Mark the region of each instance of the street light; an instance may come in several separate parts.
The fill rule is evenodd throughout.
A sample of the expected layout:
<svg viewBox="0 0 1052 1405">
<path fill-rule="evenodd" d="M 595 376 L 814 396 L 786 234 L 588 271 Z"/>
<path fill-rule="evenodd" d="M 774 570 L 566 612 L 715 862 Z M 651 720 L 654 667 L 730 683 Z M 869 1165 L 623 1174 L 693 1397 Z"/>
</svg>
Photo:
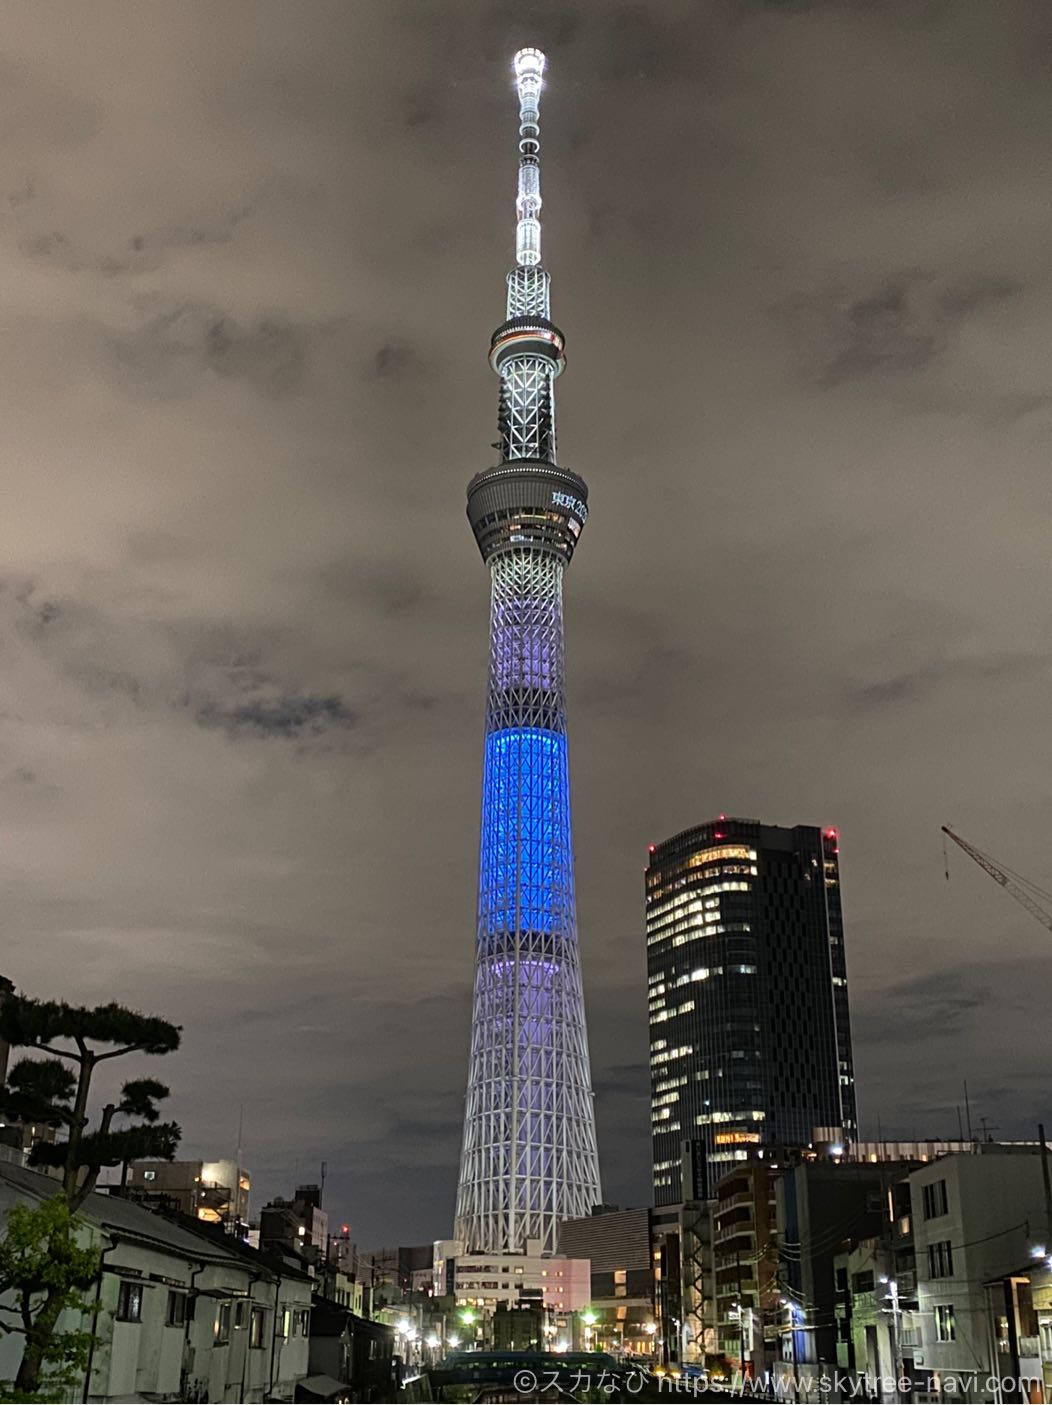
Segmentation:
<svg viewBox="0 0 1052 1405">
<path fill-rule="evenodd" d="M 447 1345 L 454 1350 L 460 1346 L 460 1337 L 454 1334 L 449 1336 L 447 1339 Z"/>
<path fill-rule="evenodd" d="M 597 1315 L 592 1309 L 587 1309 L 580 1314 L 581 1320 L 585 1328 L 585 1351 L 591 1351 L 590 1341 L 593 1334 L 593 1327 L 597 1320 Z"/>
</svg>

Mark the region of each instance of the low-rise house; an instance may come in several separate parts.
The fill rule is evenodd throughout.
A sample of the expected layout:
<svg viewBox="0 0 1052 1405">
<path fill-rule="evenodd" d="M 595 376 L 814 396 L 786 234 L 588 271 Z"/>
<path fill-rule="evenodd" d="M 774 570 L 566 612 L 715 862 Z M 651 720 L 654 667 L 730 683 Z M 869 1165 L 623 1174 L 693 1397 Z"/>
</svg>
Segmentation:
<svg viewBox="0 0 1052 1405">
<path fill-rule="evenodd" d="M 1031 1262 L 1036 1239 L 1044 1240 L 1048 1206 L 1038 1146 L 982 1144 L 971 1154 L 949 1156 L 910 1175 L 917 1281 L 919 1341 L 914 1353 L 919 1399 L 941 1398 L 956 1390 L 957 1398 L 977 1401 L 1034 1398 L 1019 1391 L 1018 1376 L 1042 1378 L 1039 1324 L 1028 1275 L 1021 1267 Z"/>
<path fill-rule="evenodd" d="M 390 1327 L 360 1317 L 338 1303 L 316 1297 L 312 1314 L 309 1358 L 310 1374 L 300 1385 L 297 1399 L 365 1402 L 384 1401 L 393 1398 L 395 1388 L 393 1358 L 394 1334 Z"/>
<path fill-rule="evenodd" d="M 90 1194 L 79 1213 L 82 1241 L 100 1248 L 102 1260 L 94 1294 L 99 1310 L 93 1329 L 96 1336 L 84 1382 L 75 1398 L 90 1402 L 131 1401 L 293 1401 L 297 1382 L 308 1374 L 311 1280 L 308 1274 L 252 1250 L 218 1231 L 214 1237 L 192 1220 L 173 1221 L 118 1196 Z M 0 1162 L 0 1217 L 16 1204 L 37 1205 L 55 1194 L 55 1180 L 25 1169 Z M 21 1337 L 0 1336 L 0 1378 L 14 1378 L 21 1355 Z M 60 1329 L 91 1328 L 91 1321 L 71 1313 Z"/>
</svg>

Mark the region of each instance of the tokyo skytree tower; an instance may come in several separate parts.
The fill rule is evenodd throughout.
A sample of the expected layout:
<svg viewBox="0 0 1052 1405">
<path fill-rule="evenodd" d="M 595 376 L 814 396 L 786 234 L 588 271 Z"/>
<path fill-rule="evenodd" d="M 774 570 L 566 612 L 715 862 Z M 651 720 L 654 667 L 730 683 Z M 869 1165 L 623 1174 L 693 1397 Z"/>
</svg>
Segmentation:
<svg viewBox="0 0 1052 1405">
<path fill-rule="evenodd" d="M 564 336 L 549 318 L 549 273 L 541 266 L 539 101 L 546 57 L 536 49 L 522 49 L 513 60 L 520 108 L 516 264 L 507 277 L 507 318 L 492 336 L 489 362 L 500 378 L 499 421 L 501 463 L 471 479 L 467 492 L 469 521 L 491 576 L 490 658 L 484 759 L 473 1024 L 455 1235 L 471 1251 L 523 1253 L 531 1240 L 552 1254 L 561 1220 L 589 1214 L 601 1196 L 576 921 L 565 709 L 562 579 L 587 518 L 587 486 L 581 477 L 557 465 L 553 384 L 564 368 Z"/>
</svg>

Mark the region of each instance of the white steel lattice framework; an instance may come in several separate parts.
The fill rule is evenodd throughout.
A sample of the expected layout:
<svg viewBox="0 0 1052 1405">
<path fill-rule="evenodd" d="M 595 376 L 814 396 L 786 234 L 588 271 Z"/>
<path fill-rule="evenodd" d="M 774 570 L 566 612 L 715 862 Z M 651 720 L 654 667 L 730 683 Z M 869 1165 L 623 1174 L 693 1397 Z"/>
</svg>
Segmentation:
<svg viewBox="0 0 1052 1405">
<path fill-rule="evenodd" d="M 491 574 L 491 633 L 482 808 L 473 1027 L 455 1235 L 471 1251 L 523 1252 L 531 1240 L 553 1253 L 561 1220 L 588 1214 L 601 1197 L 576 921 L 563 677 L 562 578 L 587 516 L 587 487 L 579 476 L 555 465 L 554 380 L 564 366 L 562 335 L 549 320 L 549 278 L 540 265 L 538 101 L 544 58 L 534 49 L 515 56 L 521 114 L 517 265 L 508 278 L 507 320 L 494 336 L 490 360 L 501 377 L 501 465 L 473 478 L 468 491 L 468 515 Z"/>
</svg>

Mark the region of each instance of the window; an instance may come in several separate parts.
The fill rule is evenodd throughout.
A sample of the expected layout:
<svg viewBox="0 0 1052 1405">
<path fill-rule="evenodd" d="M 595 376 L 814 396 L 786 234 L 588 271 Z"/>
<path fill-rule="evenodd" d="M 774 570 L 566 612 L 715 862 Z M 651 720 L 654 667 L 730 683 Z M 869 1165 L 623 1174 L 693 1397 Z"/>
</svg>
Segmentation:
<svg viewBox="0 0 1052 1405">
<path fill-rule="evenodd" d="M 143 1175 L 144 1182 L 153 1182 L 156 1178 L 156 1172 L 153 1170 L 144 1170 Z"/>
<path fill-rule="evenodd" d="M 265 1310 L 261 1307 L 253 1306 L 251 1310 L 249 1343 L 251 1348 L 263 1349 L 265 1343 L 264 1339 L 265 1333 Z"/>
<path fill-rule="evenodd" d="M 1046 1360 L 1052 1359 L 1052 1321 L 1041 1321 L 1039 1324 L 1039 1332 L 1042 1356 Z"/>
<path fill-rule="evenodd" d="M 954 1309 L 952 1305 L 939 1305 L 934 1308 L 936 1335 L 936 1340 L 940 1342 L 952 1342 L 956 1340 L 956 1335 Z"/>
<path fill-rule="evenodd" d="M 290 1337 L 291 1325 L 291 1314 L 290 1309 L 282 1309 L 281 1316 L 281 1327 L 280 1334 L 283 1339 L 287 1339 Z"/>
<path fill-rule="evenodd" d="M 939 1217 L 948 1213 L 948 1203 L 946 1183 L 944 1179 L 924 1185 L 922 1189 L 923 1195 L 923 1213 L 926 1220 Z"/>
<path fill-rule="evenodd" d="M 952 1246 L 949 1240 L 932 1243 L 928 1247 L 929 1278 L 935 1279 L 953 1276 Z"/>
<path fill-rule="evenodd" d="M 182 1327 L 186 1321 L 186 1315 L 187 1293 L 178 1291 L 168 1291 L 166 1325 L 176 1327 Z"/>
<path fill-rule="evenodd" d="M 310 1309 L 300 1309 L 296 1311 L 297 1330 L 299 1334 L 305 1337 L 309 1336 L 310 1316 Z"/>
<path fill-rule="evenodd" d="M 143 1287 L 141 1283 L 125 1280 L 120 1283 L 118 1298 L 117 1315 L 117 1320 L 137 1323 L 141 1321 Z"/>
<path fill-rule="evenodd" d="M 217 1310 L 214 1328 L 214 1340 L 216 1345 L 221 1345 L 229 1342 L 231 1331 L 232 1303 L 228 1301 L 220 1304 Z"/>
</svg>

